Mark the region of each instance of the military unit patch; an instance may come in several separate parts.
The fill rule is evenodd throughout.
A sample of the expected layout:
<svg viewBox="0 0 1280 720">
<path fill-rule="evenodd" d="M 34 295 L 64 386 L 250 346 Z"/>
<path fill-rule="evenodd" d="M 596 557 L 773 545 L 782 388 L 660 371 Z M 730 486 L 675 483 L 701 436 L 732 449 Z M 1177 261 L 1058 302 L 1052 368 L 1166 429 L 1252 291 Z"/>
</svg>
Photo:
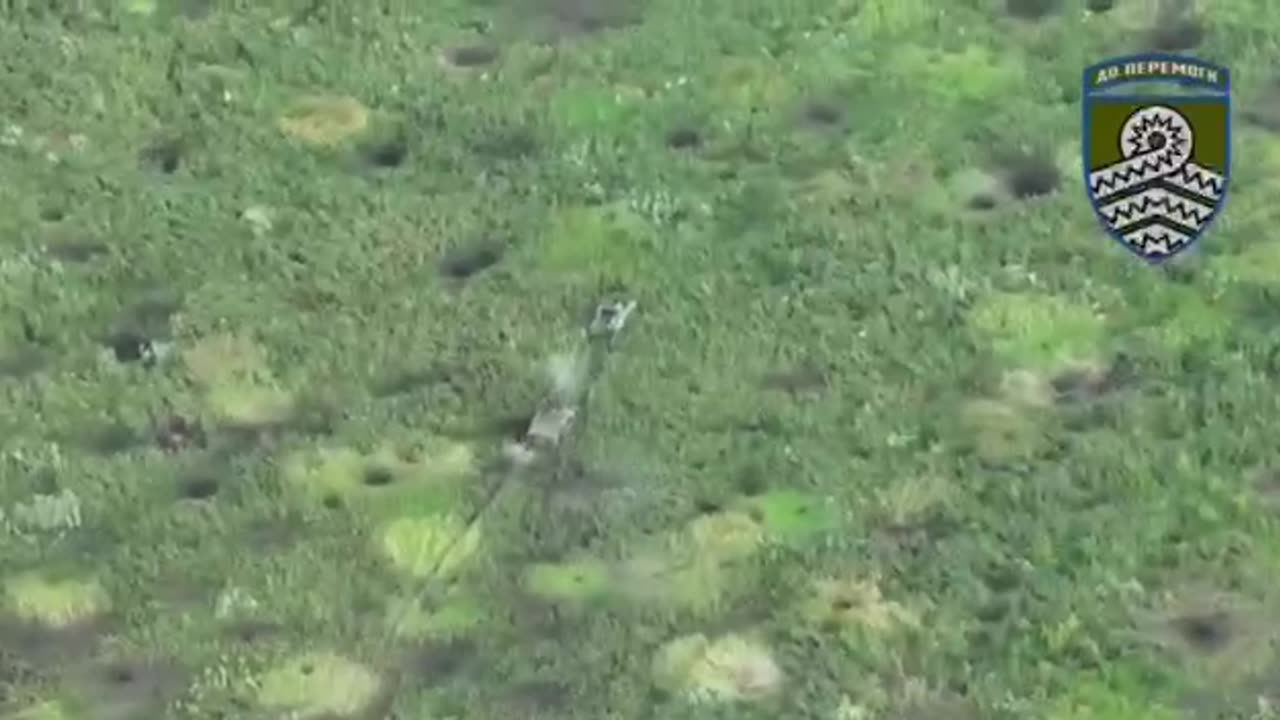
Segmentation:
<svg viewBox="0 0 1280 720">
<path fill-rule="evenodd" d="M 1085 69 L 1083 99 L 1083 152 L 1085 187 L 1096 214 L 1107 232 L 1137 255 L 1151 262 L 1161 262 L 1190 247 L 1207 229 L 1223 208 L 1230 170 L 1230 83 L 1227 69 L 1194 58 L 1165 54 L 1151 54 L 1111 59 Z"/>
</svg>

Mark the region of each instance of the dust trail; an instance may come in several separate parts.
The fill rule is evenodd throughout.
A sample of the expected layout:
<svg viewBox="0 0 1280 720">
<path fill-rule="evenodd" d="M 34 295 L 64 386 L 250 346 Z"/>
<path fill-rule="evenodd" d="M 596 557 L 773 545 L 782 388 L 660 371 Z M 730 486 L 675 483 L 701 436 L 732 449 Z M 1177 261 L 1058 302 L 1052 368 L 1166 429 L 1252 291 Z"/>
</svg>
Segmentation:
<svg viewBox="0 0 1280 720">
<path fill-rule="evenodd" d="M 466 517 L 463 529 L 443 547 L 432 566 L 430 577 L 436 578 L 450 553 L 500 499 L 504 490 L 516 483 L 546 477 L 551 485 L 573 472 L 573 440 L 587 423 L 593 387 L 605 371 L 609 358 L 616 348 L 617 338 L 637 305 L 634 301 L 601 303 L 591 321 L 583 330 L 577 353 L 586 355 L 587 366 L 581 387 L 572 398 L 555 386 L 545 395 L 518 450 L 528 453 L 529 461 L 511 463 L 509 468 L 490 483 L 477 506 Z M 382 644 L 389 645 L 402 629 L 412 610 L 426 598 L 434 584 L 429 578 L 419 593 L 415 594 L 392 620 Z"/>
</svg>

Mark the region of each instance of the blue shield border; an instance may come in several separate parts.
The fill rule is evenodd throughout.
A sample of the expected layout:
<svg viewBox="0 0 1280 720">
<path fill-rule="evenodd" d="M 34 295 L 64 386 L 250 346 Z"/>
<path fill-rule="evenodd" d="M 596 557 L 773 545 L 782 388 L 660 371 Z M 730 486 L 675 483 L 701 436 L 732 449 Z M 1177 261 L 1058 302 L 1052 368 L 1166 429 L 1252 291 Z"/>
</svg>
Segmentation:
<svg viewBox="0 0 1280 720">
<path fill-rule="evenodd" d="M 1107 234 L 1134 255 L 1153 265 L 1161 264 L 1181 254 L 1196 244 L 1223 212 L 1229 193 L 1232 164 L 1232 118 L 1230 73 L 1226 67 L 1191 56 L 1152 52 L 1109 58 L 1085 68 L 1082 74 L 1082 144 L 1081 151 L 1084 188 L 1096 218 Z M 1150 256 L 1133 247 L 1125 238 L 1112 228 L 1100 211 L 1089 181 L 1091 172 L 1089 155 L 1092 142 L 1092 100 L 1100 94 L 1108 100 L 1158 103 L 1162 100 L 1181 102 L 1210 102 L 1226 105 L 1224 183 L 1222 194 L 1212 215 L 1187 243 L 1167 255 Z M 1216 84 L 1203 80 L 1181 76 L 1149 76 L 1119 79 L 1100 88 L 1094 88 L 1093 79 L 1102 70 L 1119 64 L 1139 62 L 1167 62 L 1188 64 L 1214 70 L 1220 74 L 1223 82 Z M 1102 92 L 1123 86 L 1151 82 L 1169 82 L 1190 88 L 1201 88 L 1213 91 L 1197 95 L 1125 94 Z"/>
</svg>

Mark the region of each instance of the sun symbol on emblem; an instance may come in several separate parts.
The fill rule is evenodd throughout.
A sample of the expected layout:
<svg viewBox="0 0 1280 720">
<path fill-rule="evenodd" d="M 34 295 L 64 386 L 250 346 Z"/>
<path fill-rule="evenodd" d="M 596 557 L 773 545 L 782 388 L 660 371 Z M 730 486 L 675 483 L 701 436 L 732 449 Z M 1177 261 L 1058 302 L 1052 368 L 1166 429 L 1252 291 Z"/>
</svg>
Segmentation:
<svg viewBox="0 0 1280 720">
<path fill-rule="evenodd" d="M 1123 127 L 1123 149 L 1125 157 L 1131 157 L 1145 153 L 1169 150 L 1176 154 L 1186 151 L 1192 139 L 1189 124 L 1181 114 L 1169 108 L 1158 107 L 1136 112 Z"/>
</svg>

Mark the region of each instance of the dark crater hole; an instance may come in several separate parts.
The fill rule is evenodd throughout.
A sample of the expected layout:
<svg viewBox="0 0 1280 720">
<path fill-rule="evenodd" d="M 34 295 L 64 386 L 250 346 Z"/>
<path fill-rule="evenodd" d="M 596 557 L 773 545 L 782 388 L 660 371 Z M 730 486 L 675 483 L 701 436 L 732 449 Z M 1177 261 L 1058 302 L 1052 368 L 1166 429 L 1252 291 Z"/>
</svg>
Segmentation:
<svg viewBox="0 0 1280 720">
<path fill-rule="evenodd" d="M 406 138 L 399 136 L 385 140 L 369 144 L 363 148 L 361 154 L 364 160 L 369 166 L 379 169 L 394 169 L 402 166 L 408 158 L 409 148 Z"/>
<path fill-rule="evenodd" d="M 1199 652 L 1206 654 L 1216 653 L 1225 647 L 1232 639 L 1232 630 L 1230 617 L 1226 612 L 1218 611 L 1209 613 L 1183 616 L 1175 619 L 1172 624 L 1179 636 L 1190 646 Z"/>
<path fill-rule="evenodd" d="M 447 680 L 463 669 L 476 653 L 476 648 L 473 643 L 465 640 L 452 640 L 426 643 L 410 651 L 404 670 L 415 678 L 433 685 Z"/>
<path fill-rule="evenodd" d="M 495 242 L 482 242 L 446 253 L 439 263 L 439 272 L 445 277 L 455 280 L 466 280 L 494 266 L 502 259 L 505 250 L 502 244 Z"/>
<path fill-rule="evenodd" d="M 125 423 L 116 421 L 86 430 L 79 438 L 82 445 L 93 452 L 102 455 L 114 455 L 130 451 L 139 447 L 145 443 L 145 439 L 137 430 Z"/>
<path fill-rule="evenodd" d="M 495 46 L 484 44 L 469 44 L 450 48 L 444 52 L 444 58 L 452 66 L 462 68 L 476 68 L 490 65 L 497 61 L 500 55 L 499 50 Z"/>
<path fill-rule="evenodd" d="M 165 139 L 154 142 L 143 149 L 139 156 L 140 163 L 144 168 L 162 173 L 166 175 L 171 175 L 177 172 L 183 163 L 185 148 L 182 142 L 176 139 Z"/>
<path fill-rule="evenodd" d="M 722 504 L 714 500 L 708 499 L 700 499 L 695 504 L 695 508 L 698 513 L 704 515 L 710 515 L 720 512 L 723 508 Z"/>
<path fill-rule="evenodd" d="M 450 379 L 450 372 L 441 368 L 429 368 L 427 369 L 402 369 L 386 373 L 371 383 L 371 393 L 380 400 L 406 394 L 441 383 L 447 383 Z"/>
<path fill-rule="evenodd" d="M 392 485 L 395 481 L 395 474 L 391 469 L 381 466 L 372 466 L 365 469 L 361 479 L 363 486 L 377 488 L 386 487 Z"/>
<path fill-rule="evenodd" d="M 515 716 L 530 716 L 542 717 L 552 714 L 559 716 L 570 703 L 573 695 L 572 689 L 566 684 L 555 681 L 530 681 L 521 683 L 509 689 L 506 694 L 506 705 L 510 708 Z"/>
<path fill-rule="evenodd" d="M 121 330 L 112 333 L 105 338 L 104 343 L 111 351 L 116 361 L 122 363 L 139 363 L 148 367 L 156 361 L 156 353 L 152 339 L 135 330 Z"/>
<path fill-rule="evenodd" d="M 1060 171 L 1052 159 L 1045 155 L 1023 155 L 1010 160 L 1004 168 L 1004 181 L 1010 196 L 1020 200 L 1028 200 L 1052 194 L 1060 188 L 1062 180 Z"/>
<path fill-rule="evenodd" d="M 737 473 L 734 479 L 734 485 L 741 494 L 747 497 L 759 496 L 764 493 L 767 488 L 766 474 L 761 468 L 750 466 Z"/>
<path fill-rule="evenodd" d="M 814 126 L 827 128 L 839 126 L 844 121 L 844 111 L 835 103 L 824 101 L 815 101 L 807 104 L 804 108 L 802 115 L 807 122 Z"/>
<path fill-rule="evenodd" d="M 207 437 L 204 429 L 198 421 L 178 415 L 171 415 L 157 420 L 154 430 L 154 438 L 157 445 L 164 450 L 170 452 L 178 452 L 188 449 L 205 447 L 207 443 Z"/>
<path fill-rule="evenodd" d="M 646 2 L 642 0 L 537 0 L 537 4 L 543 6 L 537 9 L 553 22 L 554 35 L 562 37 L 591 34 L 633 26 L 641 21 Z"/>
<path fill-rule="evenodd" d="M 1060 6 L 1060 0 L 1006 0 L 1006 12 L 1012 17 L 1023 20 L 1041 20 L 1056 12 Z"/>
<path fill-rule="evenodd" d="M 91 262 L 109 254 L 110 250 L 107 244 L 89 239 L 64 239 L 48 243 L 45 247 L 45 251 L 50 257 L 63 262 L 80 264 Z"/>
<path fill-rule="evenodd" d="M 217 478 L 207 475 L 198 475 L 183 479 L 179 487 L 180 497 L 185 500 L 201 501 L 210 499 L 219 493 L 221 485 Z"/>
<path fill-rule="evenodd" d="M 683 126 L 670 130 L 667 134 L 665 140 L 667 147 L 678 150 L 690 150 L 700 148 L 703 142 L 701 134 L 695 129 L 687 126 Z"/>
<path fill-rule="evenodd" d="M 982 212 L 993 210 L 998 206 L 998 202 L 996 198 L 989 194 L 984 192 L 980 192 L 971 196 L 965 203 L 967 209 Z"/>
<path fill-rule="evenodd" d="M 1152 50 L 1167 52 L 1177 52 L 1193 49 L 1203 42 L 1207 33 L 1203 22 L 1194 12 L 1179 9 L 1163 12 L 1148 35 L 1148 44 Z"/>
<path fill-rule="evenodd" d="M 107 668 L 104 674 L 105 678 L 109 683 L 117 685 L 128 685 L 134 683 L 137 679 L 137 674 L 134 668 L 126 664 L 120 663 L 114 664 Z"/>
</svg>

